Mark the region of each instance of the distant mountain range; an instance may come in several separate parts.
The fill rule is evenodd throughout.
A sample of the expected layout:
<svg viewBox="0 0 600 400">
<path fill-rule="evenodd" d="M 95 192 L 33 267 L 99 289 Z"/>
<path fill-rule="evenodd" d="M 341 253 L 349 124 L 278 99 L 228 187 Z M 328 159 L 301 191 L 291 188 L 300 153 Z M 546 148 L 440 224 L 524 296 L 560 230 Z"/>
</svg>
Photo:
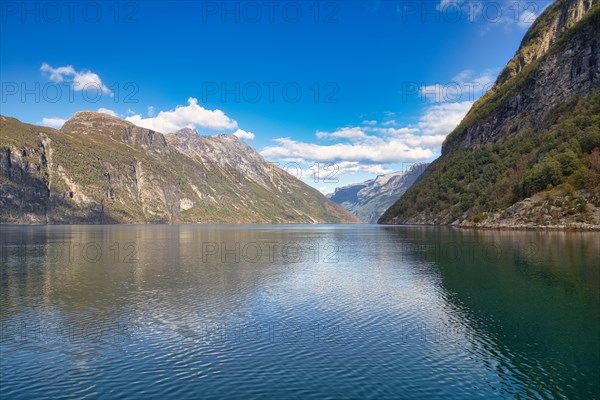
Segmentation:
<svg viewBox="0 0 600 400">
<path fill-rule="evenodd" d="M 494 87 L 477 101 L 457 128 L 447 136 L 442 148 L 442 155 L 430 165 L 420 178 L 381 218 L 378 222 L 397 224 L 452 224 L 464 226 L 495 227 L 545 227 L 600 228 L 600 4 L 598 0 L 557 0 L 538 17 L 524 37 L 519 49 L 498 77 Z"/>
<path fill-rule="evenodd" d="M 352 223 L 358 219 L 311 187 L 268 162 L 251 147 L 232 135 L 202 136 L 190 128 L 164 135 L 109 115 L 91 112 L 78 112 L 59 130 L 27 124 L 5 116 L 0 116 L 0 222 L 5 223 Z"/>
<path fill-rule="evenodd" d="M 342 187 L 336 188 L 334 193 L 326 195 L 329 199 L 341 205 L 366 223 L 375 223 L 387 209 L 405 193 L 426 168 L 430 164 L 424 163 L 419 163 L 412 166 L 407 171 L 401 172 L 396 172 L 379 176 L 374 179 L 359 183 L 352 184 Z"/>
</svg>

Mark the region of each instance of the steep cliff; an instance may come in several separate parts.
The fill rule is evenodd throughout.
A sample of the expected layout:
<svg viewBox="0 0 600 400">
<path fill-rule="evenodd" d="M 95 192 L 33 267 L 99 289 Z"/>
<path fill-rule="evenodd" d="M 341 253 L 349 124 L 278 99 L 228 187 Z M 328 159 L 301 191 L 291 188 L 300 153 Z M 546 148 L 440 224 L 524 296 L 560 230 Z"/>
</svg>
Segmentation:
<svg viewBox="0 0 600 400">
<path fill-rule="evenodd" d="M 600 225 L 600 33 L 600 4 L 595 0 L 558 0 L 544 11 L 529 30 L 515 56 L 501 73 L 494 87 L 477 101 L 456 129 L 447 136 L 442 148 L 442 156 L 433 163 L 409 191 L 382 216 L 380 223 L 457 224 L 483 226 L 554 226 L 591 227 Z"/>
<path fill-rule="evenodd" d="M 76 113 L 60 130 L 26 124 L 9 117 L 0 116 L 0 222 L 9 223 L 309 223 L 323 222 L 328 223 L 357 222 L 356 218 L 312 188 L 265 161 L 256 151 L 233 135 L 201 136 L 191 129 L 167 135 L 139 127 L 115 117 L 91 112 Z"/>
<path fill-rule="evenodd" d="M 493 143 L 511 133 L 532 129 L 543 130 L 553 124 L 554 120 L 550 118 L 558 107 L 578 97 L 587 97 L 600 88 L 600 36 L 598 32 L 598 2 L 594 1 L 595 13 L 591 13 L 592 0 L 559 0 L 550 6 L 536 21 L 526 35 L 517 53 L 500 74 L 494 87 L 477 101 L 461 123 L 447 138 L 442 147 L 443 154 L 458 148 L 472 148 L 479 145 Z"/>
<path fill-rule="evenodd" d="M 374 179 L 363 182 L 336 188 L 334 193 L 327 195 L 329 199 L 341 205 L 358 217 L 365 223 L 375 223 L 387 209 L 405 193 L 425 169 L 428 163 L 419 163 L 402 172 L 396 172 L 379 176 Z"/>
</svg>

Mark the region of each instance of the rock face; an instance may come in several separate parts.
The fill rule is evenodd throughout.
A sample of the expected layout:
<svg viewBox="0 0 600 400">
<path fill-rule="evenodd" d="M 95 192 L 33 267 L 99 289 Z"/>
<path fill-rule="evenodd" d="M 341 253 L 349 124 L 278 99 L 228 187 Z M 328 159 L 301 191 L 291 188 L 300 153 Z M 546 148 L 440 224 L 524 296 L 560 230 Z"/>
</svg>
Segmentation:
<svg viewBox="0 0 600 400">
<path fill-rule="evenodd" d="M 365 182 L 353 184 L 342 187 L 336 188 L 334 193 L 326 196 L 331 200 L 341 205 L 366 223 L 375 223 L 387 209 L 405 193 L 427 167 L 428 163 L 420 163 L 414 165 L 407 171 L 381 175 L 374 179 L 369 180 Z"/>
<path fill-rule="evenodd" d="M 418 181 L 379 220 L 383 223 L 453 224 L 471 226 L 509 227 L 514 226 L 599 227 L 600 219 L 597 210 L 600 206 L 600 33 L 600 3 L 596 0 L 557 0 L 540 15 L 525 36 L 516 54 L 501 73 L 494 87 L 477 101 L 456 129 L 447 136 L 442 148 L 442 156 L 433 162 Z"/>
<path fill-rule="evenodd" d="M 255 150 L 232 135 L 202 136 L 190 129 L 166 135 L 134 125 L 115 117 L 91 112 L 76 113 L 60 130 L 26 124 L 9 117 L 0 116 L 0 222 L 7 223 L 342 223 L 359 221 L 340 206 L 326 199 L 321 193 L 264 160 Z"/>
<path fill-rule="evenodd" d="M 558 105 L 564 104 L 580 96 L 587 97 L 600 88 L 600 36 L 592 24 L 577 31 L 569 30 L 586 16 L 592 6 L 592 0 L 560 0 L 550 6 L 527 33 L 517 53 L 501 73 L 495 86 L 473 106 L 459 127 L 449 135 L 442 148 L 442 154 L 457 148 L 469 148 L 495 142 L 508 134 L 529 129 L 543 129 L 547 127 L 548 118 Z"/>
<path fill-rule="evenodd" d="M 576 0 L 574 1 L 558 1 L 551 5 L 546 12 L 542 15 L 525 35 L 517 52 L 500 74 L 497 80 L 497 84 L 502 84 L 522 71 L 525 67 L 546 54 L 552 45 L 559 39 L 563 32 L 572 27 L 583 19 L 597 1 L 595 0 Z"/>
</svg>

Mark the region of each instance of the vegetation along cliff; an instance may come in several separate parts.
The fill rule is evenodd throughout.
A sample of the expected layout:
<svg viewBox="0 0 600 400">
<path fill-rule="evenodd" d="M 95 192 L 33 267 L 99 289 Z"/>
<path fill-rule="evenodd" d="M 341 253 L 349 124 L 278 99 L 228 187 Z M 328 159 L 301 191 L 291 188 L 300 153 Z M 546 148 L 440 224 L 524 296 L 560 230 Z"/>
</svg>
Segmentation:
<svg viewBox="0 0 600 400">
<path fill-rule="evenodd" d="M 443 145 L 441 157 L 431 164 L 416 183 L 380 218 L 379 223 L 456 224 L 467 226 L 498 227 L 551 227 L 600 228 L 600 3 L 596 0 L 557 0 L 541 14 L 526 34 L 516 54 L 500 74 L 494 87 L 478 100 L 456 129 L 448 135 Z"/>
</svg>

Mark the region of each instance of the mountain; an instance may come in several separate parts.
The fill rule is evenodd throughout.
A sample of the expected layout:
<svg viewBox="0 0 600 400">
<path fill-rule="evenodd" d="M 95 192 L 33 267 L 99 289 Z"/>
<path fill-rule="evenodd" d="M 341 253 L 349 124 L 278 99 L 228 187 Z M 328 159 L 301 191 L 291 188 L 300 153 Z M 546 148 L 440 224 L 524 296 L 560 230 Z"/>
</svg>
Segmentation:
<svg viewBox="0 0 600 400">
<path fill-rule="evenodd" d="M 380 219 L 381 223 L 457 224 L 468 226 L 497 227 L 546 226 L 584 228 L 600 228 L 600 34 L 600 5 L 598 0 L 558 0 L 547 8 L 536 20 L 525 36 L 516 54 L 500 74 L 493 88 L 477 101 L 456 129 L 447 136 L 442 148 L 442 155 L 427 168 L 420 178 Z"/>
<path fill-rule="evenodd" d="M 342 187 L 336 188 L 334 193 L 326 196 L 331 200 L 341 205 L 358 217 L 365 223 L 375 223 L 388 208 L 405 193 L 425 169 L 429 165 L 426 163 L 414 164 L 408 171 L 400 172 L 396 172 L 379 176 L 365 182 L 353 184 Z"/>
<path fill-rule="evenodd" d="M 0 116 L 0 222 L 9 223 L 336 223 L 357 222 L 356 218 L 340 206 L 328 200 L 319 192 L 266 161 L 252 148 L 233 135 L 201 136 L 189 128 L 167 135 L 143 128 L 109 115 L 90 112 L 78 112 L 60 130 L 23 123 L 13 118 Z"/>
</svg>

